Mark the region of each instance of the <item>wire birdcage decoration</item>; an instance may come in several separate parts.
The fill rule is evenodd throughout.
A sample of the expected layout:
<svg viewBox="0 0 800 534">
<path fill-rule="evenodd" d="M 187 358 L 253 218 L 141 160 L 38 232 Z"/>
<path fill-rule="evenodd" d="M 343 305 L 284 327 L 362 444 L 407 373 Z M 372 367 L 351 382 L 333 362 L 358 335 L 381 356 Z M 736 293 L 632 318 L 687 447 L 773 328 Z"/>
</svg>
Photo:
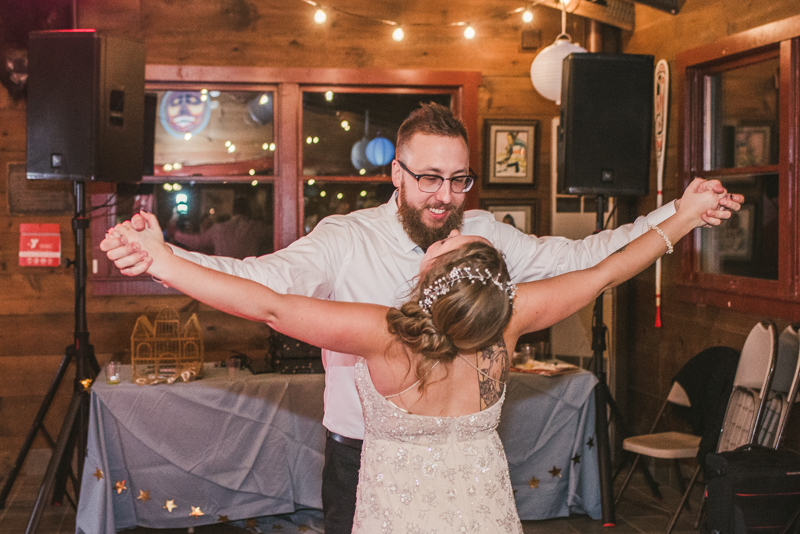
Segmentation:
<svg viewBox="0 0 800 534">
<path fill-rule="evenodd" d="M 173 308 L 164 308 L 157 315 L 153 324 L 145 313 L 138 317 L 131 336 L 132 381 L 140 385 L 149 384 L 166 383 L 170 384 L 179 379 L 186 382 L 201 376 L 204 356 L 202 333 L 196 314 L 192 315 L 181 327 L 179 314 Z"/>
</svg>

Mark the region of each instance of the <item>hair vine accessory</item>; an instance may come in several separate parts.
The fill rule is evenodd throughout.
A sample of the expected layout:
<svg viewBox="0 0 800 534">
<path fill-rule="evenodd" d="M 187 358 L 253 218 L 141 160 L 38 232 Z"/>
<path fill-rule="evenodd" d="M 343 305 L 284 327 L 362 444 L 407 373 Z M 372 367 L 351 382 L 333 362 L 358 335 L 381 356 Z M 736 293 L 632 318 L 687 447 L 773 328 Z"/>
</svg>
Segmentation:
<svg viewBox="0 0 800 534">
<path fill-rule="evenodd" d="M 455 284 L 462 280 L 474 283 L 477 281 L 485 285 L 487 282 L 491 282 L 501 290 L 506 292 L 510 301 L 513 302 L 516 291 L 516 286 L 512 281 L 504 282 L 500 282 L 500 272 L 493 276 L 488 269 L 484 269 L 484 274 L 469 267 L 455 267 L 450 272 L 448 276 L 441 277 L 428 286 L 423 292 L 424 298 L 419 301 L 419 305 L 425 313 L 430 313 L 431 305 L 441 296 L 446 295 Z"/>
<path fill-rule="evenodd" d="M 674 249 L 672 243 L 665 233 L 661 228 L 654 224 L 648 224 L 648 227 L 653 230 L 661 236 L 664 240 L 666 244 L 667 248 L 666 254 L 668 255 L 673 253 Z"/>
</svg>

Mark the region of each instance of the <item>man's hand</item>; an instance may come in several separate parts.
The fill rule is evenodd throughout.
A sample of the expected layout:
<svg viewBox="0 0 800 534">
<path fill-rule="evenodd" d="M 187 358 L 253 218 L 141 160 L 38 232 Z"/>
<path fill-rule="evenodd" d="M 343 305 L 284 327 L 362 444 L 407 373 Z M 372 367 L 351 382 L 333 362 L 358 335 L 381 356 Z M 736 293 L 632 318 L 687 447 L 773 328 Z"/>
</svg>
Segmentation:
<svg viewBox="0 0 800 534">
<path fill-rule="evenodd" d="M 146 251 L 141 250 L 139 243 L 129 243 L 127 239 L 113 228 L 107 232 L 99 248 L 106 253 L 109 260 L 113 262 L 123 275 L 134 276 L 145 273 L 152 262 Z M 160 233 L 160 228 L 154 215 L 144 213 L 134 215 L 131 220 L 122 223 L 125 227 L 140 232 L 148 228 L 152 228 Z M 165 243 L 163 246 L 171 251 Z"/>
<path fill-rule="evenodd" d="M 719 180 L 704 180 L 697 189 L 699 193 L 710 191 L 719 194 L 726 193 L 721 197 L 717 209 L 710 209 L 701 217 L 706 224 L 706 227 L 718 226 L 725 219 L 730 218 L 732 211 L 738 211 L 744 201 L 744 195 L 728 193 Z M 680 209 L 680 199 L 675 201 L 675 207 L 676 211 Z"/>
</svg>

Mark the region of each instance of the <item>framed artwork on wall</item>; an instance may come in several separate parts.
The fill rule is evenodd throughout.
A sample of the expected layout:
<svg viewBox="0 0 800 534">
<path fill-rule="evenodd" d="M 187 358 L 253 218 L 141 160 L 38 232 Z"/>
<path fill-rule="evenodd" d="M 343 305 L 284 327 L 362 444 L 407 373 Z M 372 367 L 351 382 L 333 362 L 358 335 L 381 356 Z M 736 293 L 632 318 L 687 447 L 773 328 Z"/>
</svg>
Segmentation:
<svg viewBox="0 0 800 534">
<path fill-rule="evenodd" d="M 509 224 L 526 234 L 538 234 L 538 217 L 539 213 L 538 200 L 534 199 L 529 200 L 509 199 L 485 199 L 481 201 L 481 208 L 493 214 L 496 220 Z"/>
<path fill-rule="evenodd" d="M 538 120 L 515 120 L 485 119 L 484 124 L 484 186 L 506 186 L 510 185 L 536 187 L 535 174 L 538 127 Z"/>
<path fill-rule="evenodd" d="M 735 133 L 735 144 L 734 159 L 735 167 L 747 167 L 765 165 L 770 164 L 770 136 L 771 128 L 768 126 L 741 126 L 736 128 Z"/>
</svg>

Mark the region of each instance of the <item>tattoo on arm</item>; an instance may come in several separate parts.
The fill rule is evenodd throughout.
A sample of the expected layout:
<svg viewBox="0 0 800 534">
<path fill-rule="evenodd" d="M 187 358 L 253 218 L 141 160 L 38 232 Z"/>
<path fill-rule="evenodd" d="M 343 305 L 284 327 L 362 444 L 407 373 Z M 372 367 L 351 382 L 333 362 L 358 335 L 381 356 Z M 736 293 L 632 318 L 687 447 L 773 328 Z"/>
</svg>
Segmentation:
<svg viewBox="0 0 800 534">
<path fill-rule="evenodd" d="M 477 359 L 477 365 L 481 372 L 478 373 L 479 388 L 480 396 L 480 409 L 483 410 L 493 405 L 498 402 L 502 394 L 504 386 L 508 378 L 510 361 L 504 341 L 501 341 L 479 352 Z"/>
<path fill-rule="evenodd" d="M 626 244 L 621 247 L 610 254 L 615 254 L 623 252 L 627 247 L 628 245 Z"/>
</svg>

